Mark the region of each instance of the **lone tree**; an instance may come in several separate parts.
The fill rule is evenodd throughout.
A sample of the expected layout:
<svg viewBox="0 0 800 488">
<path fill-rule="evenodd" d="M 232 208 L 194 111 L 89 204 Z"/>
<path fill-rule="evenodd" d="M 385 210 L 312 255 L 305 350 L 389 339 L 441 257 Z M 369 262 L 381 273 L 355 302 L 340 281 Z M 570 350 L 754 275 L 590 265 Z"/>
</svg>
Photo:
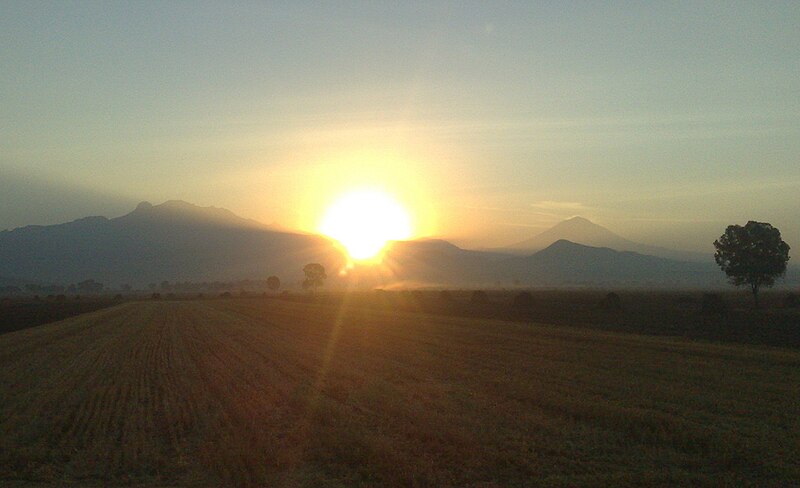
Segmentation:
<svg viewBox="0 0 800 488">
<path fill-rule="evenodd" d="M 305 279 L 303 283 L 303 289 L 309 289 L 316 290 L 316 288 L 323 285 L 326 278 L 327 278 L 325 269 L 320 263 L 310 263 L 304 266 L 303 271 L 305 275 Z"/>
<path fill-rule="evenodd" d="M 273 291 L 277 291 L 280 287 L 280 279 L 276 276 L 272 276 L 268 277 L 266 283 L 268 288 Z"/>
<path fill-rule="evenodd" d="M 716 262 L 726 274 L 734 286 L 748 285 L 753 293 L 755 306 L 759 308 L 758 292 L 761 286 L 771 287 L 777 278 L 785 273 L 789 256 L 789 247 L 781 238 L 780 231 L 768 223 L 749 221 L 744 227 L 737 225 L 729 225 L 724 234 L 714 242 Z"/>
</svg>

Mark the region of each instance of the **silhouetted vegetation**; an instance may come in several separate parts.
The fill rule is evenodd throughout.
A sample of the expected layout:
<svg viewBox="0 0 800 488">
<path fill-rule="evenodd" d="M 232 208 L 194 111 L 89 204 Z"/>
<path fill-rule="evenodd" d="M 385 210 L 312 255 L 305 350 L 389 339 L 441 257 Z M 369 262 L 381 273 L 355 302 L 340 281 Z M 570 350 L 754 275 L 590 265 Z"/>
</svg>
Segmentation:
<svg viewBox="0 0 800 488">
<path fill-rule="evenodd" d="M 37 301 L 30 299 L 0 299 L 0 334 L 28 328 L 68 318 L 118 304 L 118 301 L 107 298 L 96 298 L 79 301 L 67 301 L 65 296 L 60 300 L 41 300 Z"/>
<path fill-rule="evenodd" d="M 276 291 L 280 288 L 281 284 L 280 280 L 276 275 L 275 277 L 274 275 L 267 278 L 267 282 L 266 282 L 268 289 L 272 291 Z"/>
<path fill-rule="evenodd" d="M 77 290 L 84 294 L 98 294 L 103 291 L 104 285 L 92 279 L 88 279 L 83 281 L 82 281 L 77 284 Z"/>
<path fill-rule="evenodd" d="M 327 277 L 325 269 L 320 263 L 310 263 L 304 266 L 303 271 L 305 278 L 302 284 L 304 289 L 308 289 L 315 290 L 323 285 Z"/>
<path fill-rule="evenodd" d="M 784 298 L 783 304 L 784 308 L 796 308 L 800 307 L 800 298 L 797 294 L 793 293 L 788 293 Z"/>
<path fill-rule="evenodd" d="M 439 293 L 439 299 L 444 302 L 450 302 L 453 300 L 451 294 L 449 290 L 441 290 Z"/>
<path fill-rule="evenodd" d="M 749 221 L 745 226 L 733 225 L 728 226 L 724 234 L 713 243 L 716 249 L 715 260 L 728 277 L 730 282 L 735 286 L 749 285 L 753 295 L 755 307 L 759 308 L 759 291 L 762 286 L 769 287 L 773 286 L 776 278 L 784 275 L 789 257 L 790 247 L 781 238 L 780 230 L 767 223 Z"/>
<path fill-rule="evenodd" d="M 619 295 L 613 292 L 611 292 L 606 295 L 603 298 L 598 304 L 598 307 L 602 310 L 612 312 L 617 312 L 622 310 L 622 303 Z"/>
<path fill-rule="evenodd" d="M 482 290 L 476 290 L 472 292 L 470 299 L 471 303 L 480 304 L 485 304 L 489 302 L 489 298 L 487 293 Z"/>
<path fill-rule="evenodd" d="M 702 312 L 706 314 L 724 314 L 728 311 L 728 307 L 724 300 L 716 293 L 704 293 L 702 299 Z"/>
<path fill-rule="evenodd" d="M 515 296 L 512 303 L 514 308 L 524 309 L 533 307 L 534 302 L 533 297 L 531 293 L 527 291 L 522 291 Z"/>
</svg>

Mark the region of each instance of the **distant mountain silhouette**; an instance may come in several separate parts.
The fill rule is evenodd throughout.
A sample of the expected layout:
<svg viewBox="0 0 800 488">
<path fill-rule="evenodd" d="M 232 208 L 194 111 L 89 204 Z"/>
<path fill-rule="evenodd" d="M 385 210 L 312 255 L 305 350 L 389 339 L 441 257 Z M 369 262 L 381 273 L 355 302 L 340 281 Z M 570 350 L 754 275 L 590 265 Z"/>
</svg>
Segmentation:
<svg viewBox="0 0 800 488">
<path fill-rule="evenodd" d="M 389 273 L 375 273 L 370 277 L 378 284 L 390 284 L 393 280 L 433 285 L 457 286 L 466 284 L 484 286 L 552 286 L 561 287 L 620 286 L 665 288 L 674 287 L 700 287 L 722 284 L 722 275 L 712 262 L 700 263 L 684 262 L 630 252 L 622 252 L 607 248 L 587 246 L 560 239 L 539 252 L 526 256 L 465 250 L 446 241 L 436 240 L 395 242 L 384 255 L 384 267 L 390 269 Z"/>
<path fill-rule="evenodd" d="M 112 286 L 128 283 L 138 287 L 162 281 L 224 281 L 244 279 L 263 279 L 275 273 L 288 288 L 302 281 L 302 267 L 309 262 L 321 262 L 328 271 L 328 288 L 346 284 L 368 287 L 402 282 L 452 286 L 621 286 L 701 286 L 722 282 L 722 275 L 710 259 L 704 264 L 683 262 L 631 252 L 620 252 L 607 247 L 590 246 L 559 239 L 537 252 L 524 256 L 462 249 L 445 240 L 427 239 L 396 242 L 389 244 L 380 267 L 359 265 L 340 276 L 348 260 L 331 240 L 321 236 L 278 230 L 255 221 L 242 218 L 225 209 L 197 206 L 181 201 L 170 201 L 156 206 L 143 202 L 128 214 L 116 218 L 88 217 L 63 224 L 47 226 L 30 226 L 0 232 L 0 276 L 13 277 L 15 283 L 29 282 L 66 284 L 93 279 Z M 629 242 L 587 221 L 571 219 L 562 228 L 591 229 L 595 238 L 616 245 Z"/>
<path fill-rule="evenodd" d="M 534 279 L 538 285 L 564 286 L 568 285 L 585 286 L 608 285 L 621 285 L 662 287 L 705 286 L 717 285 L 721 283 L 721 275 L 713 263 L 695 263 L 678 261 L 627 251 L 617 251 L 611 248 L 587 246 L 562 239 L 557 241 L 546 248 L 530 256 L 513 258 L 504 264 L 509 275 L 517 280 L 526 282 Z"/>
<path fill-rule="evenodd" d="M 154 207 L 150 202 L 142 202 L 138 204 L 135 210 L 123 216 L 112 220 L 129 225 L 143 224 L 147 225 L 158 222 L 170 225 L 174 224 L 221 227 L 263 229 L 268 227 L 257 221 L 240 217 L 229 210 L 215 207 L 202 207 L 180 200 L 171 200 Z"/>
<path fill-rule="evenodd" d="M 534 252 L 543 249 L 560 240 L 565 240 L 594 247 L 604 247 L 620 251 L 627 251 L 685 261 L 702 262 L 707 262 L 712 259 L 711 255 L 687 251 L 675 250 L 633 242 L 618 235 L 609 230 L 582 217 L 574 217 L 557 224 L 551 228 L 529 239 L 510 245 L 506 249 L 516 252 Z"/>
<path fill-rule="evenodd" d="M 277 231 L 255 221 L 239 217 L 227 210 L 213 207 L 200 207 L 181 201 L 171 201 L 155 206 L 143 201 L 133 212 L 117 218 L 89 217 L 63 224 L 47 226 L 31 226 L 0 232 L 0 276 L 13 276 L 48 282 L 68 283 L 90 278 L 109 284 L 129 283 L 139 286 L 163 280 L 204 281 L 265 277 L 271 274 L 279 274 L 288 285 L 295 276 L 301 280 L 301 267 L 311 261 L 324 263 L 331 269 L 341 267 L 346 260 L 329 240 L 319 236 Z"/>
</svg>

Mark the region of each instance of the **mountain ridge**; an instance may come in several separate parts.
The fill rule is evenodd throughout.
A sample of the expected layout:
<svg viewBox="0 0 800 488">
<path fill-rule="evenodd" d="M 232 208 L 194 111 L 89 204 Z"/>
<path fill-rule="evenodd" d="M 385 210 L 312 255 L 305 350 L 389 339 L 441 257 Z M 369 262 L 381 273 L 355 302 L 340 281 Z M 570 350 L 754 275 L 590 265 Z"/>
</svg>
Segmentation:
<svg viewBox="0 0 800 488">
<path fill-rule="evenodd" d="M 526 252 L 534 252 L 544 249 L 554 242 L 563 239 L 572 242 L 594 247 L 604 247 L 620 251 L 632 251 L 642 254 L 658 256 L 681 261 L 700 262 L 705 262 L 711 257 L 703 253 L 671 249 L 634 242 L 619 235 L 581 216 L 576 216 L 557 223 L 552 227 L 534 236 L 507 246 L 501 249 L 517 253 Z"/>
<path fill-rule="evenodd" d="M 117 218 L 91 217 L 51 226 L 30 226 L 0 233 L 0 276 L 24 277 L 32 282 L 67 283 L 91 279 L 110 285 L 129 284 L 141 286 L 162 281 L 222 281 L 242 279 L 262 279 L 275 273 L 289 288 L 302 282 L 302 267 L 309 262 L 320 262 L 328 269 L 328 287 L 359 285 L 363 287 L 383 286 L 397 282 L 436 283 L 447 286 L 707 286 L 722 279 L 712 260 L 702 264 L 685 262 L 605 247 L 594 247 L 561 238 L 535 253 L 524 255 L 463 249 L 444 239 L 424 239 L 392 242 L 387 246 L 381 263 L 374 267 L 358 263 L 354 266 L 331 239 L 318 235 L 280 231 L 215 207 L 199 207 L 183 201 L 170 201 L 156 206 L 143 202 L 129 213 Z"/>
</svg>

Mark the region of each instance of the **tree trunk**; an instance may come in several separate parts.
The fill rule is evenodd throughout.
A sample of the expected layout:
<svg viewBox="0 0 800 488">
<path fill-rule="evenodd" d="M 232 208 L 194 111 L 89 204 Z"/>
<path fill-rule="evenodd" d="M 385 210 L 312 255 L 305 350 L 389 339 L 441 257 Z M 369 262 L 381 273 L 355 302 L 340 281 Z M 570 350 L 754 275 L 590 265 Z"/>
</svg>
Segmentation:
<svg viewBox="0 0 800 488">
<path fill-rule="evenodd" d="M 759 299 L 758 292 L 759 294 L 759 285 L 757 284 L 753 284 L 752 283 L 751 288 L 754 298 L 755 309 L 759 309 L 760 308 Z"/>
</svg>

